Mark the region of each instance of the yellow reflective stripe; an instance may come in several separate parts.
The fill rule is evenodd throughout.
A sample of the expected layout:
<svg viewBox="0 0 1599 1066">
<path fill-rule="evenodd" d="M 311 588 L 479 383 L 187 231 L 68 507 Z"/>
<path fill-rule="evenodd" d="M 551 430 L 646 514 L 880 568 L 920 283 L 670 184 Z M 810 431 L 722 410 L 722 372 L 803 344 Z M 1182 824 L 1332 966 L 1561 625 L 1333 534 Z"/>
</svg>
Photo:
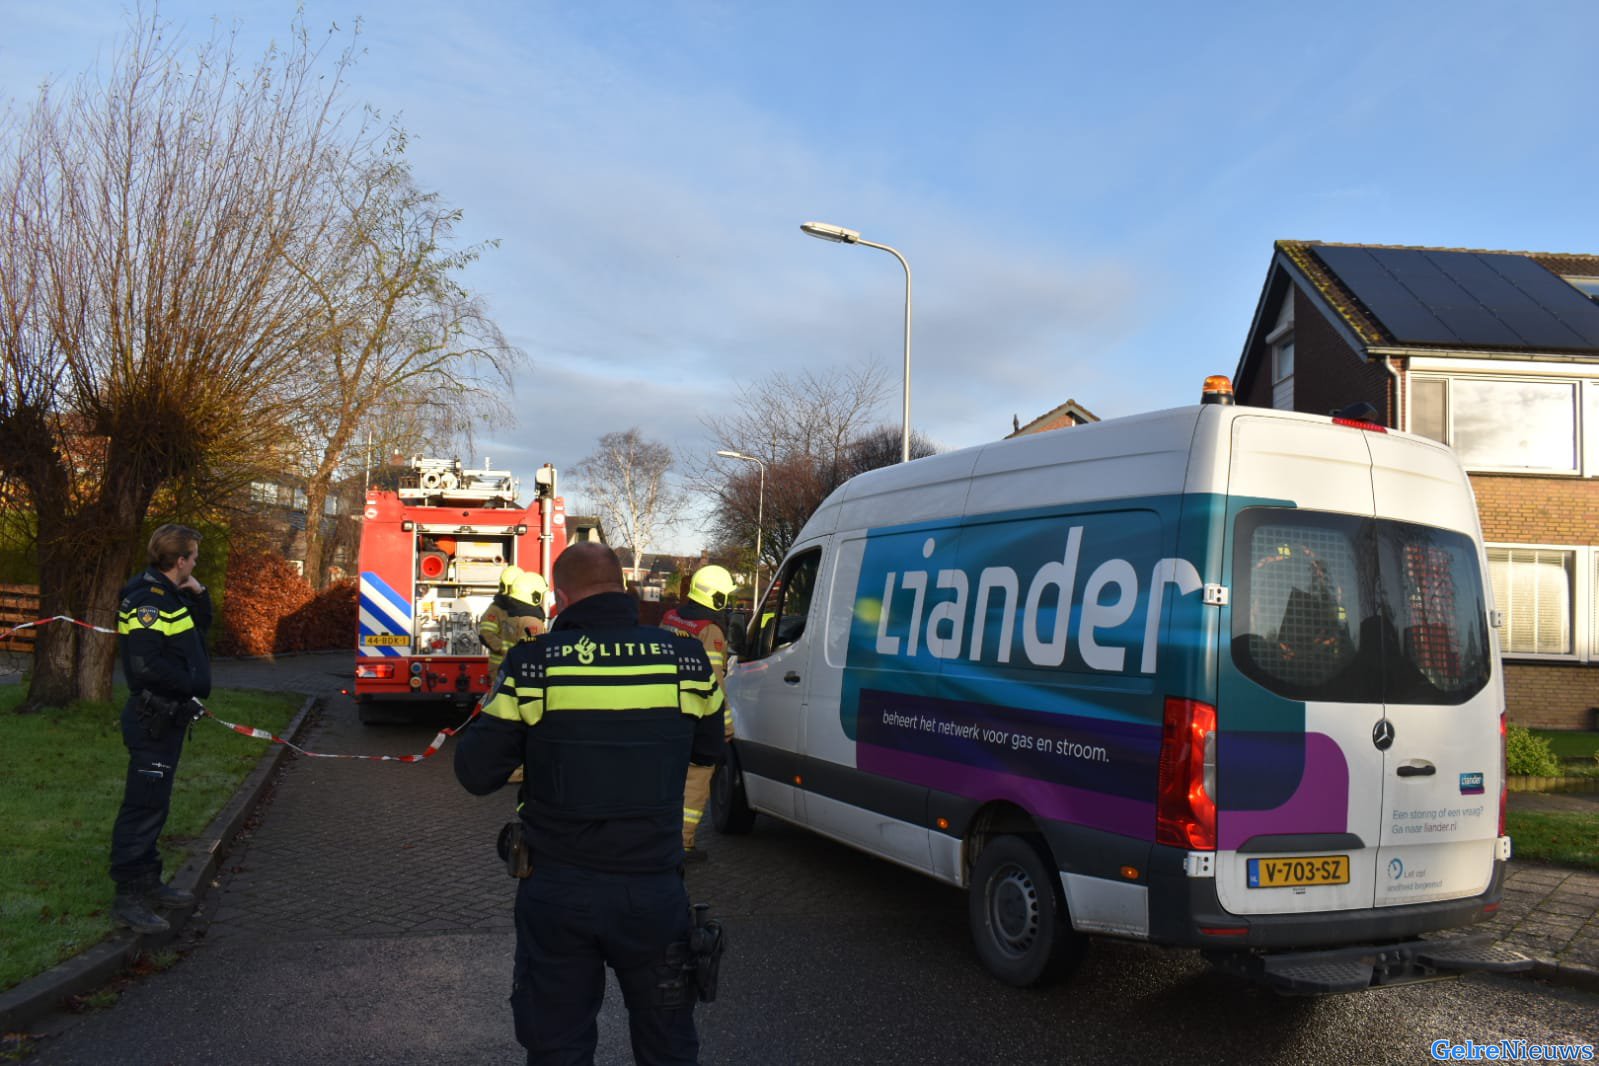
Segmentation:
<svg viewBox="0 0 1599 1066">
<path fill-rule="evenodd" d="M 545 692 L 548 710 L 642 710 L 654 708 L 670 708 L 677 703 L 677 688 L 671 682 L 652 684 L 602 685 L 583 686 L 573 685 L 552 686 Z"/>
<path fill-rule="evenodd" d="M 483 713 L 495 718 L 532 725 L 541 720 L 544 706 L 543 690 L 538 688 L 526 688 L 504 684 L 494 697 L 483 707 Z"/>
<path fill-rule="evenodd" d="M 645 676 L 656 674 L 666 677 L 675 676 L 675 667 L 671 664 L 657 664 L 601 666 L 585 665 L 567 666 L 548 666 L 546 672 L 550 677 L 572 677 L 589 676 L 600 677 L 623 676 Z"/>
<path fill-rule="evenodd" d="M 684 822 L 690 824 L 697 824 L 702 820 L 703 814 L 702 810 L 697 810 L 686 807 L 683 810 L 684 818 Z"/>
<path fill-rule="evenodd" d="M 480 631 L 491 631 L 497 633 L 500 628 L 498 623 L 486 619 L 480 622 Z"/>
<path fill-rule="evenodd" d="M 698 718 L 713 716 L 721 711 L 724 701 L 723 692 L 718 688 L 713 690 L 708 697 L 687 690 L 686 685 L 681 693 L 680 707 L 683 713 Z"/>
<path fill-rule="evenodd" d="M 147 626 L 137 622 L 136 611 L 120 613 L 118 620 L 118 635 L 128 635 L 134 632 L 153 632 L 168 636 L 172 636 L 195 629 L 193 620 L 186 610 L 175 612 L 161 612 L 155 623 Z"/>
</svg>

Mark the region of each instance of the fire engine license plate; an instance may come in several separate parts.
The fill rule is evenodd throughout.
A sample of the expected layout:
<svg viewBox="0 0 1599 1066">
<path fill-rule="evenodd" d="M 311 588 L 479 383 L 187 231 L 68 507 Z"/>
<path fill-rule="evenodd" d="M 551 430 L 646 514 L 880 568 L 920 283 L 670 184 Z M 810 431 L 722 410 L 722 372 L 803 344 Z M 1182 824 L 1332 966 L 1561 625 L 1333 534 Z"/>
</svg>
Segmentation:
<svg viewBox="0 0 1599 1066">
<path fill-rule="evenodd" d="M 406 635 L 374 634 L 363 637 L 363 646 L 404 646 L 411 644 L 411 638 Z"/>
<path fill-rule="evenodd" d="M 1284 858 L 1249 859 L 1247 863 L 1248 888 L 1302 887 L 1307 886 L 1345 884 L 1349 883 L 1349 857 L 1344 855 Z"/>
</svg>

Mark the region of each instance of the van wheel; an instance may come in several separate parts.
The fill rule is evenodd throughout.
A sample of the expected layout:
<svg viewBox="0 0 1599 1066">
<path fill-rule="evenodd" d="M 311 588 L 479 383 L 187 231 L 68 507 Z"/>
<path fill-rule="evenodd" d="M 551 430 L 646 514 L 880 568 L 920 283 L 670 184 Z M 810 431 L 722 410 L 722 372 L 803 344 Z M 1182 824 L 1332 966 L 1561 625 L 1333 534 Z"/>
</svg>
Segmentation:
<svg viewBox="0 0 1599 1066">
<path fill-rule="evenodd" d="M 736 756 L 729 750 L 727 759 L 716 768 L 711 784 L 711 814 L 713 824 L 718 833 L 730 835 L 743 835 L 751 832 L 756 814 L 748 805 L 741 772 L 737 764 Z"/>
<path fill-rule="evenodd" d="M 1017 987 L 1031 987 L 1062 975 L 1081 961 L 1087 939 L 1071 929 L 1058 876 L 1033 844 L 1020 836 L 1003 836 L 991 841 L 979 854 L 969 890 L 968 906 L 970 925 L 979 959 L 998 979 Z"/>
</svg>

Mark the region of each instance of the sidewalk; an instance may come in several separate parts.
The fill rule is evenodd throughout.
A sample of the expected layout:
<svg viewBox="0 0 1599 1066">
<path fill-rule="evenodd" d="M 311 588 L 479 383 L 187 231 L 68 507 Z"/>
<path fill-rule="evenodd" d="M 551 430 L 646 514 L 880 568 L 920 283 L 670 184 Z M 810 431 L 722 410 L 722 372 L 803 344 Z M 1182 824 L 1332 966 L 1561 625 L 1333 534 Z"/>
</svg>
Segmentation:
<svg viewBox="0 0 1599 1066">
<path fill-rule="evenodd" d="M 1500 913 L 1485 929 L 1497 934 L 1499 945 L 1516 950 L 1537 960 L 1530 975 L 1557 983 L 1599 990 L 1599 873 L 1518 861 L 1512 857 Z M 1599 812 L 1599 793 L 1558 794 L 1510 792 L 1509 805 L 1516 810 L 1572 810 Z"/>
</svg>

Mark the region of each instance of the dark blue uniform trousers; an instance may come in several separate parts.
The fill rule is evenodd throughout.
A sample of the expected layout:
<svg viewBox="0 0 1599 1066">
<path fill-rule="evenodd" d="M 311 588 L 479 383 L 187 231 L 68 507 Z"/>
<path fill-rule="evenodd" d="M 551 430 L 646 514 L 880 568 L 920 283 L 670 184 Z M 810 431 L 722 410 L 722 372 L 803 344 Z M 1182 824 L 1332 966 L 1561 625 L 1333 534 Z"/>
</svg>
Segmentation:
<svg viewBox="0 0 1599 1066">
<path fill-rule="evenodd" d="M 121 713 L 121 729 L 129 760 L 123 800 L 113 828 L 110 872 L 120 891 L 138 892 L 156 887 L 162 880 L 162 862 L 158 848 L 159 838 L 168 816 L 175 775 L 186 734 L 185 722 L 164 722 L 166 728 L 159 739 L 151 739 L 137 714 L 131 698 Z"/>
<path fill-rule="evenodd" d="M 598 1034 L 596 1019 L 604 997 L 606 964 L 615 970 L 628 1012 L 633 1053 L 638 1066 L 691 1066 L 697 1062 L 698 1038 L 693 1019 L 694 989 L 681 981 L 681 948 L 672 950 L 673 944 L 686 944 L 691 928 L 689 901 L 680 873 L 610 874 L 548 862 L 535 856 L 533 873 L 519 885 L 516 907 L 517 947 L 512 999 L 518 1041 L 527 1049 L 529 1066 L 573 1066 L 593 1064 Z"/>
</svg>

